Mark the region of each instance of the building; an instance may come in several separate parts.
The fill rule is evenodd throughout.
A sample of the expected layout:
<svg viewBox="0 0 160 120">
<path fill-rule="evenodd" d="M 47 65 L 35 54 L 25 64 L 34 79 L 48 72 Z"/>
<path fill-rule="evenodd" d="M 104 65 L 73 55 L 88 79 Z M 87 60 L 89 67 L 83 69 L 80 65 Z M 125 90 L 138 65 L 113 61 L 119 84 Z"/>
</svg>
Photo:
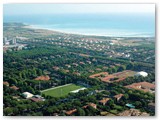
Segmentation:
<svg viewBox="0 0 160 120">
<path fill-rule="evenodd" d="M 143 71 L 139 72 L 138 72 L 134 75 L 137 76 L 147 77 L 148 75 L 148 73 Z"/>
<path fill-rule="evenodd" d="M 19 88 L 15 86 L 11 86 L 10 88 L 16 90 L 20 89 Z"/>
<path fill-rule="evenodd" d="M 36 102 L 45 101 L 45 99 L 38 98 L 32 97 L 28 99 L 32 100 L 30 101 Z"/>
<path fill-rule="evenodd" d="M 3 85 L 9 86 L 9 83 L 7 82 L 3 82 Z"/>
<path fill-rule="evenodd" d="M 7 39 L 7 37 L 3 37 L 3 45 L 6 45 Z"/>
<path fill-rule="evenodd" d="M 83 108 L 87 108 L 89 106 L 95 108 L 93 109 L 97 109 L 97 105 L 93 103 L 88 103 L 88 105 L 83 106 Z"/>
<path fill-rule="evenodd" d="M 16 43 L 16 38 L 14 38 L 11 40 L 11 44 L 15 45 Z"/>
<path fill-rule="evenodd" d="M 122 94 L 118 94 L 113 97 L 118 101 L 125 95 Z"/>
<path fill-rule="evenodd" d="M 75 90 L 71 91 L 71 93 L 77 93 L 81 90 L 85 90 L 87 88 L 82 88 Z"/>
<path fill-rule="evenodd" d="M 39 76 L 36 78 L 34 79 L 37 80 L 41 80 L 44 81 L 42 80 L 46 81 L 50 80 L 50 78 L 47 74 L 46 76 Z"/>
<path fill-rule="evenodd" d="M 73 109 L 73 110 L 66 111 L 65 114 L 67 115 L 71 115 L 77 111 L 77 109 Z"/>
<path fill-rule="evenodd" d="M 99 104 L 106 105 L 107 104 L 110 99 L 111 98 L 104 98 L 98 102 L 101 103 Z"/>
<path fill-rule="evenodd" d="M 155 91 L 155 85 L 151 83 L 147 82 L 140 82 L 138 83 L 134 83 L 130 85 L 124 86 L 127 88 L 132 89 L 141 90 L 145 92 L 149 92 L 154 93 Z"/>
<path fill-rule="evenodd" d="M 32 94 L 28 92 L 24 92 L 23 94 L 22 92 L 22 96 L 27 99 L 33 97 L 33 94 Z"/>
</svg>

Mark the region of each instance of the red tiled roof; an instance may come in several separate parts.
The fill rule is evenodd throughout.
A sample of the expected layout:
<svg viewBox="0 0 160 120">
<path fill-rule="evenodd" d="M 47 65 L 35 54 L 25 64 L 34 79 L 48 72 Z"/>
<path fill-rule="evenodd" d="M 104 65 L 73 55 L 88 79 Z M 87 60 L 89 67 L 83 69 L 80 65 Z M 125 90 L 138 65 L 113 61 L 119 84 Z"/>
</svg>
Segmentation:
<svg viewBox="0 0 160 120">
<path fill-rule="evenodd" d="M 37 102 L 42 101 L 42 99 L 36 98 L 30 98 L 30 100 L 34 101 L 32 102 Z"/>
<path fill-rule="evenodd" d="M 72 109 L 74 110 L 70 110 L 65 113 L 68 115 L 70 115 L 77 111 L 77 109 Z"/>
<path fill-rule="evenodd" d="M 106 103 L 111 99 L 109 98 L 104 98 L 98 102 L 102 103 Z"/>
<path fill-rule="evenodd" d="M 15 90 L 18 90 L 19 88 L 15 86 L 14 86 L 9 87 Z"/>
<path fill-rule="evenodd" d="M 122 94 L 118 94 L 113 97 L 115 98 L 120 98 L 125 95 Z"/>
<path fill-rule="evenodd" d="M 9 86 L 9 83 L 7 82 L 3 82 L 3 85 Z"/>
<path fill-rule="evenodd" d="M 155 85 L 151 83 L 147 82 L 140 82 L 138 83 L 134 83 L 130 85 L 125 86 L 126 88 L 130 88 L 139 90 L 143 90 L 144 92 L 148 92 L 150 88 L 151 89 L 154 89 L 155 87 Z"/>
<path fill-rule="evenodd" d="M 46 81 L 50 80 L 50 78 L 47 74 L 47 76 L 40 76 L 34 79 L 37 80 L 46 80 Z"/>
<path fill-rule="evenodd" d="M 97 107 L 97 105 L 93 103 L 89 103 L 88 105 L 96 109 Z"/>
<path fill-rule="evenodd" d="M 83 108 L 88 108 L 86 107 L 90 106 L 96 109 L 97 107 L 97 105 L 93 103 L 89 103 L 88 105 L 83 106 Z"/>
</svg>

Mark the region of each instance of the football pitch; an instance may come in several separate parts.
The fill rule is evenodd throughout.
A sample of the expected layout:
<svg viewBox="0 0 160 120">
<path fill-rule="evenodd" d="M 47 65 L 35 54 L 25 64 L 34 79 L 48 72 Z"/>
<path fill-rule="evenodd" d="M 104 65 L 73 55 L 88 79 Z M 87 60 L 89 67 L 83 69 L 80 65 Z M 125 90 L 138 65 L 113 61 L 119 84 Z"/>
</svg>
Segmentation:
<svg viewBox="0 0 160 120">
<path fill-rule="evenodd" d="M 67 95 L 72 91 L 82 88 L 84 87 L 73 84 L 67 84 L 65 85 L 56 87 L 48 89 L 41 91 L 41 93 L 49 96 L 56 97 L 62 97 Z"/>
</svg>

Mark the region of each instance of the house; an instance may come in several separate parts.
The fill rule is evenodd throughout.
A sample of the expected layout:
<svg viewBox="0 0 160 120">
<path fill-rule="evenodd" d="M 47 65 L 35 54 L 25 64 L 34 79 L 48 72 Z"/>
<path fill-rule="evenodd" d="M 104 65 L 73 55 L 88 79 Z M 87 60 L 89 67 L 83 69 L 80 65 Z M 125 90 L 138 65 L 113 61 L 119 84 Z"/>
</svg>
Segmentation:
<svg viewBox="0 0 160 120">
<path fill-rule="evenodd" d="M 7 82 L 3 82 L 3 85 L 9 86 L 9 83 Z"/>
<path fill-rule="evenodd" d="M 56 66 L 53 66 L 53 69 L 56 71 L 58 71 L 60 68 Z"/>
<path fill-rule="evenodd" d="M 132 89 L 141 90 L 145 92 L 149 92 L 154 93 L 155 87 L 155 85 L 151 83 L 147 82 L 140 82 L 138 83 L 134 83 L 130 85 L 124 86 L 127 88 Z"/>
<path fill-rule="evenodd" d="M 73 110 L 66 111 L 65 114 L 67 115 L 71 115 L 77 111 L 77 109 L 73 109 Z"/>
<path fill-rule="evenodd" d="M 82 65 L 86 64 L 83 62 L 82 62 L 78 62 Z"/>
<path fill-rule="evenodd" d="M 104 98 L 98 102 L 101 103 L 99 104 L 106 105 L 107 104 L 110 99 L 111 98 Z"/>
<path fill-rule="evenodd" d="M 82 75 L 78 72 L 74 72 L 72 73 L 78 76 Z"/>
<path fill-rule="evenodd" d="M 92 108 L 97 109 L 97 105 L 93 103 L 88 103 L 88 105 L 83 106 L 83 108 L 87 108 L 89 106 L 94 107 Z"/>
<path fill-rule="evenodd" d="M 46 80 L 46 81 L 50 80 L 50 78 L 47 74 L 46 76 L 39 76 L 36 78 L 34 79 L 37 80 Z"/>
<path fill-rule="evenodd" d="M 32 94 L 28 92 L 24 92 L 23 94 L 22 92 L 22 96 L 27 99 L 33 97 L 33 94 Z"/>
<path fill-rule="evenodd" d="M 20 89 L 19 88 L 15 86 L 11 86 L 10 88 L 16 90 Z"/>
<path fill-rule="evenodd" d="M 85 61 L 89 64 L 91 64 L 91 61 Z"/>
<path fill-rule="evenodd" d="M 118 101 L 125 95 L 123 94 L 118 94 L 113 97 Z"/>
<path fill-rule="evenodd" d="M 64 65 L 69 68 L 72 66 L 68 64 Z"/>
<path fill-rule="evenodd" d="M 30 101 L 36 102 L 45 101 L 45 99 L 33 97 L 32 97 L 28 99 L 32 100 Z"/>
<path fill-rule="evenodd" d="M 77 67 L 79 65 L 77 63 L 73 63 L 73 65 Z"/>
<path fill-rule="evenodd" d="M 88 106 L 90 106 L 94 108 L 95 109 L 97 109 L 97 105 L 93 103 L 89 103 Z"/>
</svg>

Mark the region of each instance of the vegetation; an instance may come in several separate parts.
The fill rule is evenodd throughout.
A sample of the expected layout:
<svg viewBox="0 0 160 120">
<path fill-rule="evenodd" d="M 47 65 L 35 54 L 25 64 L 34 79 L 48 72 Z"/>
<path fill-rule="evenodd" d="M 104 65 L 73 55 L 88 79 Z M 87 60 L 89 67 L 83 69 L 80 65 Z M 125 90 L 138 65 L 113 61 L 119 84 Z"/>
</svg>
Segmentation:
<svg viewBox="0 0 160 120">
<path fill-rule="evenodd" d="M 43 95 L 44 93 L 45 96 L 49 95 L 47 96 L 60 97 L 65 97 L 65 96 L 69 94 L 67 93 L 71 93 L 69 92 L 82 88 L 81 86 L 78 86 L 74 84 L 68 84 L 70 85 L 60 86 L 56 88 L 53 88 L 41 91 Z"/>
<path fill-rule="evenodd" d="M 26 37 L 27 39 L 16 38 L 19 45 L 26 45 L 21 50 L 16 47 L 7 48 L 3 55 L 4 60 L 3 63 L 3 80 L 4 84 L 3 91 L 3 96 L 4 106 L 3 111 L 5 116 L 26 116 L 30 115 L 35 116 L 51 116 L 56 115 L 63 116 L 67 115 L 74 116 L 74 115 L 81 116 L 87 116 L 106 115 L 110 114 L 115 115 L 128 109 L 125 104 L 130 103 L 134 105 L 136 109 L 154 116 L 155 112 L 150 106 L 149 103 L 155 103 L 155 97 L 154 90 L 151 89 L 152 93 L 124 87 L 131 84 L 145 81 L 154 84 L 155 82 L 155 62 L 154 43 L 153 38 L 121 38 L 124 40 L 118 40 L 117 44 L 113 45 L 110 44 L 112 39 L 117 39 L 117 38 L 94 36 L 73 35 L 41 30 L 37 30 L 26 28 L 24 24 L 12 23 L 13 24 L 6 23 L 4 26 L 4 36 L 14 37 L 19 36 Z M 129 74 L 120 76 L 126 78 L 120 82 L 115 82 L 118 78 L 116 76 L 112 82 L 102 82 L 101 80 L 105 75 L 95 78 L 91 78 L 88 76 L 101 72 L 105 72 L 112 74 L 124 71 L 125 70 L 129 70 L 139 72 L 140 71 L 144 71 L 148 73 L 148 77 L 134 76 L 134 72 Z M 35 95 L 39 95 L 43 98 L 38 101 L 33 101 L 36 99 L 26 98 L 22 96 L 23 92 L 29 92 Z M 48 76 L 49 80 L 37 80 L 35 79 L 40 76 Z M 69 92 L 83 87 L 88 88 L 75 93 Z M 105 98 L 109 98 L 109 101 L 104 105 L 99 102 Z M 118 100 L 115 95 L 123 94 L 123 96 Z M 66 111 L 75 110 L 72 114 L 67 114 Z M 90 106 L 91 103 L 97 106 Z M 150 43 L 153 47 L 149 47 Z M 59 87 L 63 85 L 67 86 Z M 50 90 L 45 91 L 46 89 Z"/>
</svg>

